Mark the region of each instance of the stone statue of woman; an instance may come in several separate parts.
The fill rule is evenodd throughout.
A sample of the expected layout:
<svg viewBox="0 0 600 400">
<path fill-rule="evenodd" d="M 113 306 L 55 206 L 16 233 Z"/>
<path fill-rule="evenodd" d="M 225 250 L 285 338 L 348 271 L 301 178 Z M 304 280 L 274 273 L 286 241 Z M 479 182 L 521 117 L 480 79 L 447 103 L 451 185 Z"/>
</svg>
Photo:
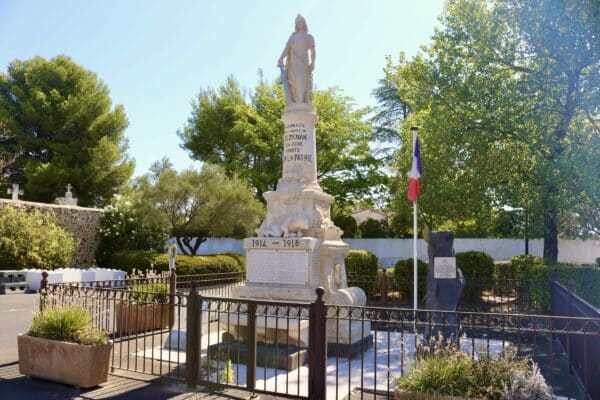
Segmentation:
<svg viewBox="0 0 600 400">
<path fill-rule="evenodd" d="M 299 13 L 295 20 L 295 32 L 291 34 L 283 51 L 278 61 L 278 67 L 282 67 L 285 59 L 285 70 L 292 103 L 307 103 L 312 104 L 312 73 L 314 66 L 316 56 L 314 38 L 309 34 L 305 19 Z"/>
</svg>

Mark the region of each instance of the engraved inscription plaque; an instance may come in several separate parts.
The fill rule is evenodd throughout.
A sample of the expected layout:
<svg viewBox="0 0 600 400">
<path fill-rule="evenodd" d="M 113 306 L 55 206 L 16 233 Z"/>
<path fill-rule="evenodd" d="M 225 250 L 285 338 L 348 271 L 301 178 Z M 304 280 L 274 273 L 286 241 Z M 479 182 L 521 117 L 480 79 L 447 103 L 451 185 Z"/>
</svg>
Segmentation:
<svg viewBox="0 0 600 400">
<path fill-rule="evenodd" d="M 434 279 L 454 279 L 457 277 L 456 270 L 456 257 L 434 257 Z"/>
<path fill-rule="evenodd" d="M 304 285 L 308 284 L 309 273 L 308 266 L 309 261 L 308 256 L 308 251 L 304 250 L 287 250 L 283 251 L 277 250 L 247 250 L 247 281 L 250 283 L 268 283 L 289 284 Z"/>
</svg>

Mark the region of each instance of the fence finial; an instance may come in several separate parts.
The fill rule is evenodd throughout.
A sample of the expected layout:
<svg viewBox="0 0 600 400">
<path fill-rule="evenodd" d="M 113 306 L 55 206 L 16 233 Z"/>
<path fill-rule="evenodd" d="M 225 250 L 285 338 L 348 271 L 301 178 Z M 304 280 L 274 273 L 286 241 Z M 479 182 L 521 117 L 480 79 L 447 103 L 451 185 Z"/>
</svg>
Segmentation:
<svg viewBox="0 0 600 400">
<path fill-rule="evenodd" d="M 318 287 L 316 290 L 317 297 L 317 301 L 323 301 L 323 297 L 325 293 L 325 291 L 323 287 Z"/>
<path fill-rule="evenodd" d="M 569 279 L 567 283 L 568 290 L 574 293 L 575 293 L 576 289 L 575 286 L 575 281 L 573 279 Z"/>
<path fill-rule="evenodd" d="M 42 275 L 42 278 L 40 286 L 40 291 L 45 290 L 47 289 L 48 279 L 48 273 L 47 271 L 43 271 L 41 275 Z"/>
</svg>

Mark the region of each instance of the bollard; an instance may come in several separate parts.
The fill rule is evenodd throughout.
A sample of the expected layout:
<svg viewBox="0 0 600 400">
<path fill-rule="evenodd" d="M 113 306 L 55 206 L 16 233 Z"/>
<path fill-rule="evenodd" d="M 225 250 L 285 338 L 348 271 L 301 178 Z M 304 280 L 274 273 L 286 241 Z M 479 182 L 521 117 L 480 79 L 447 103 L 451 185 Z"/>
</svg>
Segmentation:
<svg viewBox="0 0 600 400">
<path fill-rule="evenodd" d="M 170 284 L 169 293 L 169 325 L 172 330 L 175 322 L 175 301 L 176 287 L 177 277 L 176 268 L 173 268 L 170 275 L 169 280 L 170 278 L 169 286 Z"/>
<path fill-rule="evenodd" d="M 387 306 L 388 298 L 388 278 L 386 270 L 382 268 L 381 282 L 380 284 L 381 298 L 381 302 L 383 306 Z"/>
<path fill-rule="evenodd" d="M 40 285 L 39 294 L 40 292 L 40 311 L 44 311 L 43 310 L 45 306 L 47 293 L 48 277 L 48 272 L 43 270 L 42 275 L 42 279 Z"/>
<path fill-rule="evenodd" d="M 247 327 L 248 335 L 247 346 L 248 344 L 248 355 L 246 389 L 254 393 L 256 381 L 256 303 L 252 301 L 249 301 L 247 315 L 248 323 Z"/>
<path fill-rule="evenodd" d="M 323 287 L 316 288 L 317 300 L 310 304 L 309 346 L 309 398 L 315 400 L 326 400 L 327 354 L 326 323 L 326 315 L 327 311 L 323 297 L 325 292 Z"/>
<path fill-rule="evenodd" d="M 573 279 L 569 279 L 567 283 L 568 290 L 573 294 L 577 293 L 576 292 L 575 281 Z"/>
</svg>

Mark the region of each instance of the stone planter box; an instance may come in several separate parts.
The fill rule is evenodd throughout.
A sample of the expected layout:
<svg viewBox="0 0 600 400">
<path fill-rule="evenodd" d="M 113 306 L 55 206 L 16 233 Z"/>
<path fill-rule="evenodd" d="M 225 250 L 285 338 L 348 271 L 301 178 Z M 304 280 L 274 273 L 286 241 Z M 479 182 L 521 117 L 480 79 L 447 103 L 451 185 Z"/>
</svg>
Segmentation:
<svg viewBox="0 0 600 400">
<path fill-rule="evenodd" d="M 399 389 L 394 389 L 394 400 L 470 400 L 470 399 L 462 397 L 449 396 L 449 395 L 436 396 L 423 393 L 415 392 L 411 392 Z"/>
<path fill-rule="evenodd" d="M 150 331 L 169 327 L 169 304 L 150 303 L 146 304 L 140 303 L 116 303 L 115 308 L 117 333 L 124 335 L 130 335 L 146 331 Z"/>
<path fill-rule="evenodd" d="M 67 384 L 82 388 L 87 388 L 96 386 L 107 381 L 110 363 L 111 352 L 113 344 L 111 340 L 106 345 L 86 345 L 34 337 L 22 333 L 18 338 L 19 373 L 29 376 Z"/>
</svg>

